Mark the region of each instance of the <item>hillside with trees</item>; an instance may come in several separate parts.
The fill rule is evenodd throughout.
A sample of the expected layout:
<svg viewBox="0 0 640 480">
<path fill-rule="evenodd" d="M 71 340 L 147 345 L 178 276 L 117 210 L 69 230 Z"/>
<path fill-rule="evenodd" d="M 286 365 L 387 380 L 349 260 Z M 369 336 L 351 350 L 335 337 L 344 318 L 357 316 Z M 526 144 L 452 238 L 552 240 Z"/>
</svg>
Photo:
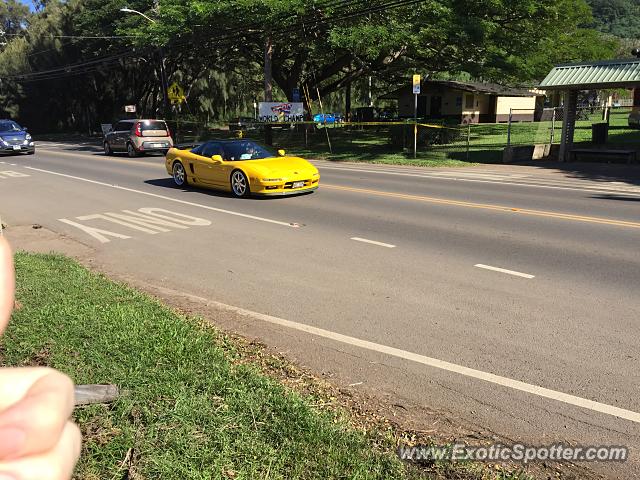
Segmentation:
<svg viewBox="0 0 640 480">
<path fill-rule="evenodd" d="M 636 39 L 640 38 L 640 0 L 589 0 L 593 13 L 594 21 L 594 25 L 599 31 L 622 38 L 631 39 Z"/>
</svg>

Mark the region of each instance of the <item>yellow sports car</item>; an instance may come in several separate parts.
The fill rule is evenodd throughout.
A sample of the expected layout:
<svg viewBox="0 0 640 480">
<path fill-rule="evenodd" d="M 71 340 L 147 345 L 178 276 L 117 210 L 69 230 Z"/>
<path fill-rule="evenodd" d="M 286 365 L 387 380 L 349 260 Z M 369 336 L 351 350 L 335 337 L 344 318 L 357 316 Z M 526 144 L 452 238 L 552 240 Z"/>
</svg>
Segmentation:
<svg viewBox="0 0 640 480">
<path fill-rule="evenodd" d="M 251 195 L 286 195 L 310 192 L 318 188 L 320 176 L 316 167 L 302 158 L 286 156 L 283 149 L 276 152 L 249 140 L 213 140 L 189 149 L 170 148 L 166 156 L 166 168 L 178 188 L 190 185 L 213 188 L 229 191 L 236 197 L 245 197 Z"/>
</svg>

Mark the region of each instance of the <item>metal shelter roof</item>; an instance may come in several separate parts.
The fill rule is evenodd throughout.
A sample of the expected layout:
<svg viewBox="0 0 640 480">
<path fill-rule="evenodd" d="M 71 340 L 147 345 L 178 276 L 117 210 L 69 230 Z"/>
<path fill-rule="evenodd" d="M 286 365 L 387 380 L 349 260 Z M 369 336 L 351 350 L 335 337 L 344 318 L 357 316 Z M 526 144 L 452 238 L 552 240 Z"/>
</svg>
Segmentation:
<svg viewBox="0 0 640 480">
<path fill-rule="evenodd" d="M 614 60 L 598 62 L 561 65 L 555 67 L 538 87 L 545 90 L 580 90 L 622 88 L 628 88 L 640 86 L 640 59 L 626 59 L 624 60 Z"/>
</svg>

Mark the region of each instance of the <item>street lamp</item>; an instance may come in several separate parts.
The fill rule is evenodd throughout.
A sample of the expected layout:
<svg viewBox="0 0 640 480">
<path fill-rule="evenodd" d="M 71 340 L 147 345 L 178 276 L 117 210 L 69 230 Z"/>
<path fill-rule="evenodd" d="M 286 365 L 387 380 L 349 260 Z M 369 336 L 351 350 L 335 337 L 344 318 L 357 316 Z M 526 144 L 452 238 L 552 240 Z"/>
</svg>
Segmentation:
<svg viewBox="0 0 640 480">
<path fill-rule="evenodd" d="M 165 67 L 165 58 L 164 53 L 162 48 L 159 48 L 161 57 L 160 66 L 161 81 L 163 93 L 164 113 L 165 117 L 167 117 L 169 113 L 168 84 Z M 141 16 L 151 23 L 156 24 L 156 20 L 137 10 L 132 9 L 127 7 L 120 8 L 120 12 L 127 13 L 132 13 Z"/>
<path fill-rule="evenodd" d="M 156 23 L 156 21 L 145 14 L 139 11 L 125 7 L 120 9 L 121 12 L 126 13 L 132 13 L 137 14 L 143 17 L 152 23 Z"/>
</svg>

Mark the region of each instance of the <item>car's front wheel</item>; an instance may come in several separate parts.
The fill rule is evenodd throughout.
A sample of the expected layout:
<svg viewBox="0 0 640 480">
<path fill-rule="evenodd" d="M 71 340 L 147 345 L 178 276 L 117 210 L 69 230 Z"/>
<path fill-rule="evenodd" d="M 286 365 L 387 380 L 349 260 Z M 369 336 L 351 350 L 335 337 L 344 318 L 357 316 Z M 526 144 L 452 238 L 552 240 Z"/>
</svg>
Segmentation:
<svg viewBox="0 0 640 480">
<path fill-rule="evenodd" d="M 174 182 L 177 187 L 183 187 L 187 185 L 187 177 L 186 172 L 183 165 L 179 162 L 175 162 L 173 165 L 172 172 Z"/>
<path fill-rule="evenodd" d="M 249 196 L 250 192 L 249 183 L 247 178 L 245 174 L 240 170 L 234 170 L 231 176 L 231 190 L 234 196 L 240 198 Z"/>
</svg>

